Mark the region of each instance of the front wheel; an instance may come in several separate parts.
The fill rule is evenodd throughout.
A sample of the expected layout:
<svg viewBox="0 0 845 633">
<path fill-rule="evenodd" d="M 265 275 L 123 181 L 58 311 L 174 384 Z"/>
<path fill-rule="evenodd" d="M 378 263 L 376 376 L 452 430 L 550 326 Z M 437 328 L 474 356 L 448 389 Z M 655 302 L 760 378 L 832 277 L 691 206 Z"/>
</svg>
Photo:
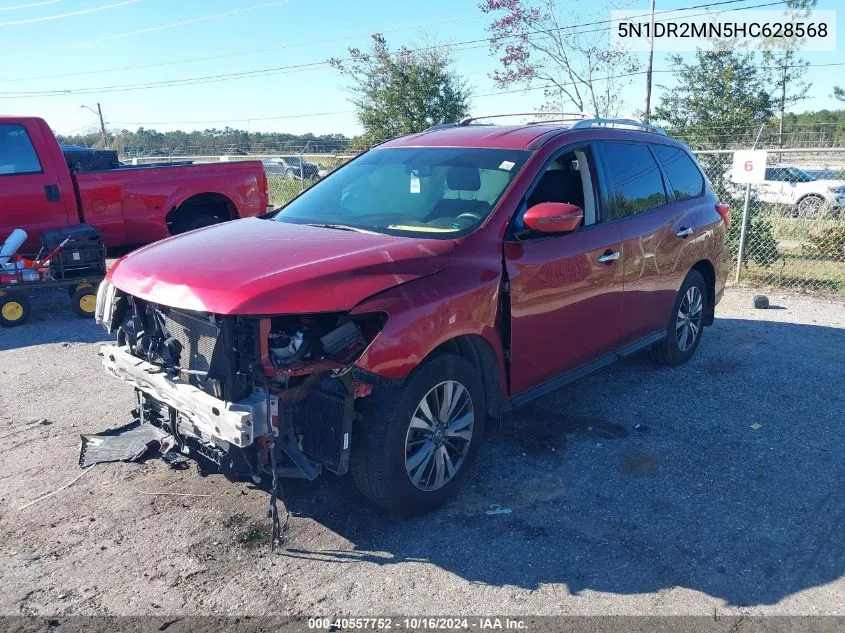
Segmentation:
<svg viewBox="0 0 845 633">
<path fill-rule="evenodd" d="M 706 284 L 702 275 L 696 270 L 692 270 L 688 274 L 683 283 L 676 299 L 664 339 L 653 345 L 650 351 L 653 360 L 661 364 L 676 366 L 688 361 L 694 354 L 699 344 L 703 330 L 707 293 Z"/>
<path fill-rule="evenodd" d="M 419 515 L 431 510 L 445 502 L 456 492 L 478 450 L 483 432 L 486 407 L 483 385 L 474 366 L 461 356 L 443 355 L 424 362 L 402 386 L 393 390 L 383 387 L 361 401 L 363 418 L 353 435 L 351 462 L 352 475 L 361 492 L 376 504 L 404 516 Z"/>
</svg>

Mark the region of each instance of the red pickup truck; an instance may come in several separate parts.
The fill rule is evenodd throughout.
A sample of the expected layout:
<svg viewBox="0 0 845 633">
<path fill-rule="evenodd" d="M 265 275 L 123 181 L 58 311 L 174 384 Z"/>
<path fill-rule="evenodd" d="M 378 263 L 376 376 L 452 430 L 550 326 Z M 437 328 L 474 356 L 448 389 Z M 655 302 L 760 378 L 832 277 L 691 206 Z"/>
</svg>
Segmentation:
<svg viewBox="0 0 845 633">
<path fill-rule="evenodd" d="M 0 241 L 17 227 L 27 231 L 28 239 L 21 251 L 25 253 L 37 251 L 40 236 L 45 229 L 85 222 L 97 228 L 107 246 L 149 243 L 178 233 L 231 219 L 257 215 L 265 212 L 268 203 L 267 180 L 261 161 L 242 161 L 218 164 L 192 164 L 125 167 L 116 162 L 90 171 L 81 169 L 63 151 L 46 122 L 41 118 L 0 116 Z"/>
</svg>

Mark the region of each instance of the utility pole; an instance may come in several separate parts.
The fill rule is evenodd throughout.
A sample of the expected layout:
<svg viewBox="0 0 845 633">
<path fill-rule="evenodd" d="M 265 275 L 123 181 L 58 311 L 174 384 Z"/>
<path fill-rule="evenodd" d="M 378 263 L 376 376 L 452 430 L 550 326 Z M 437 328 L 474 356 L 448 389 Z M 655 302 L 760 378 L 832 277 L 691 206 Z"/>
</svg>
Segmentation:
<svg viewBox="0 0 845 633">
<path fill-rule="evenodd" d="M 651 0 L 650 5 L 649 38 L 649 48 L 647 65 L 646 92 L 644 114 L 644 119 L 647 123 L 650 118 L 652 83 L 652 75 L 654 48 L 654 26 L 655 0 Z"/>
<path fill-rule="evenodd" d="M 101 137 L 101 141 L 104 149 L 108 144 L 108 138 L 101 107 L 101 105 L 98 101 L 96 110 L 88 106 L 82 105 L 81 107 L 89 110 L 93 112 L 98 115 L 100 124 Z"/>
</svg>

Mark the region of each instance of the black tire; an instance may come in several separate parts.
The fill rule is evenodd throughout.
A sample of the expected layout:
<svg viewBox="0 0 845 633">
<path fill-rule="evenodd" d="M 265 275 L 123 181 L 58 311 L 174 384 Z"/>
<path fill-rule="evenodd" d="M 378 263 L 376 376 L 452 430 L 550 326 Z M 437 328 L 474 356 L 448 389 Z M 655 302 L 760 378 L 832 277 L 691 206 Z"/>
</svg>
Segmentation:
<svg viewBox="0 0 845 633">
<path fill-rule="evenodd" d="M 67 287 L 68 295 L 72 298 L 75 293 L 80 290 L 84 288 L 90 288 L 94 286 L 86 281 L 81 283 L 72 285 Z"/>
<path fill-rule="evenodd" d="M 192 213 L 188 216 L 175 223 L 173 233 L 179 234 L 220 223 L 224 220 L 211 213 L 209 213 L 199 210 Z"/>
<path fill-rule="evenodd" d="M 462 357 L 454 355 L 441 355 L 425 362 L 398 388 L 379 387 L 369 396 L 361 400 L 362 420 L 353 432 L 351 459 L 351 473 L 360 491 L 374 503 L 403 517 L 420 515 L 440 506 L 456 493 L 476 454 L 481 442 L 486 414 L 485 392 L 478 373 L 471 363 Z M 462 461 L 457 462 L 457 468 L 443 486 L 426 491 L 413 483 L 406 465 L 408 442 L 411 433 L 422 433 L 417 429 L 411 430 L 411 422 L 421 402 L 431 391 L 450 381 L 458 382 L 469 395 L 473 416 L 471 435 Z M 436 460 L 442 445 L 431 450 L 432 460 L 425 462 L 421 469 L 430 463 L 435 481 L 428 483 L 436 485 Z M 442 433 L 439 441 L 458 442 L 455 438 L 443 440 Z M 436 446 L 435 441 L 418 440 L 422 442 Z M 466 440 L 459 440 L 462 448 Z"/>
<path fill-rule="evenodd" d="M 76 291 L 71 298 L 71 306 L 73 311 L 79 316 L 83 318 L 93 318 L 95 315 L 97 289 L 92 287 L 83 287 Z"/>
<path fill-rule="evenodd" d="M 657 363 L 670 366 L 675 366 L 685 363 L 693 356 L 700 342 L 704 326 L 704 315 L 707 314 L 709 297 L 706 284 L 702 275 L 696 270 L 691 270 L 686 277 L 680 289 L 672 310 L 664 339 L 653 345 L 650 349 L 651 358 Z M 679 325 L 679 313 L 685 303 L 685 299 L 694 287 L 697 291 L 700 301 L 700 307 L 697 312 L 697 326 L 691 344 L 688 339 L 683 339 Z M 687 336 L 694 330 L 688 325 Z"/>
<path fill-rule="evenodd" d="M 798 218 L 807 219 L 816 219 L 821 213 L 826 201 L 821 195 L 809 194 L 797 202 L 794 208 L 794 216 Z"/>
<path fill-rule="evenodd" d="M 30 315 L 30 305 L 28 299 L 22 295 L 12 294 L 5 294 L 0 297 L 0 325 L 7 327 L 13 327 L 21 325 L 27 321 Z"/>
</svg>

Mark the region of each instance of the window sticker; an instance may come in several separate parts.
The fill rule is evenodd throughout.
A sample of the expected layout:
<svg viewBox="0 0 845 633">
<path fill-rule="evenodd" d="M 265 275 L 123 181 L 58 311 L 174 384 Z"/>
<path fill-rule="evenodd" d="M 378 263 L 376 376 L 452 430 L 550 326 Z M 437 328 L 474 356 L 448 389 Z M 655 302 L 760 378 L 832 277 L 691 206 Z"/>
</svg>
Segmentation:
<svg viewBox="0 0 845 633">
<path fill-rule="evenodd" d="M 419 178 L 414 176 L 410 181 L 410 194 L 419 194 L 421 191 L 421 186 Z"/>
<path fill-rule="evenodd" d="M 499 165 L 499 169 L 504 169 L 502 170 L 510 171 L 515 165 L 515 163 L 511 161 L 504 161 Z"/>
</svg>

